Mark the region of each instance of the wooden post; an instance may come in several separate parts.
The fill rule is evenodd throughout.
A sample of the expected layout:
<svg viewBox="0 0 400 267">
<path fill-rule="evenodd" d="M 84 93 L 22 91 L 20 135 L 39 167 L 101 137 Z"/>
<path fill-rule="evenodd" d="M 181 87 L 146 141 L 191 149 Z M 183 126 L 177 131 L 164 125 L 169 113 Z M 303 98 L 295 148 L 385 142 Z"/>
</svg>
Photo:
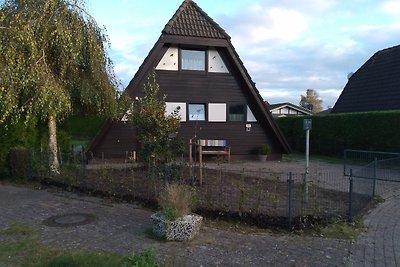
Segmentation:
<svg viewBox="0 0 400 267">
<path fill-rule="evenodd" d="M 193 163 L 192 152 L 192 145 L 193 147 L 192 143 L 192 139 L 190 139 L 189 142 L 189 161 L 191 165 Z"/>
<path fill-rule="evenodd" d="M 198 175 L 200 175 L 199 179 L 200 181 L 200 185 L 202 185 L 203 178 L 202 175 L 202 147 L 200 144 L 198 149 L 199 151 L 199 168 L 200 172 L 199 170 L 200 174 Z"/>
</svg>

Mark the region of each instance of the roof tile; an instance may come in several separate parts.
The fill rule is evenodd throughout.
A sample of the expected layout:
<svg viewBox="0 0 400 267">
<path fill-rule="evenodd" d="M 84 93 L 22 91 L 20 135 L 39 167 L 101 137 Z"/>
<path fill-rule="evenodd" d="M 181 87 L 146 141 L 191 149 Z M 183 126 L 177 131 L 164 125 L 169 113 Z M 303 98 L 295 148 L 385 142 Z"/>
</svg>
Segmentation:
<svg viewBox="0 0 400 267">
<path fill-rule="evenodd" d="M 400 109 L 400 80 L 399 76 L 400 70 L 400 45 L 378 51 L 348 79 L 349 80 L 332 110 L 332 113 L 351 112 L 359 112 L 381 110 L 387 110 Z"/>
<path fill-rule="evenodd" d="M 162 33 L 172 35 L 186 36 L 193 37 L 211 38 L 216 39 L 230 39 L 230 36 L 211 18 L 192 0 L 185 0 L 178 9 L 174 15 L 166 25 Z"/>
</svg>

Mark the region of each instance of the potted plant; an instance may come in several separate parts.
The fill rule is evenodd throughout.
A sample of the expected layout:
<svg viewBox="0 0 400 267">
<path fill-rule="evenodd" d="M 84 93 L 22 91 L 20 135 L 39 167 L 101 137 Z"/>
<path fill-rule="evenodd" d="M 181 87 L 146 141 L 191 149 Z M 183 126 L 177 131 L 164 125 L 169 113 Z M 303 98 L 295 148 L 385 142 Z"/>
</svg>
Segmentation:
<svg viewBox="0 0 400 267">
<path fill-rule="evenodd" d="M 164 238 L 170 241 L 184 241 L 192 239 L 199 233 L 203 217 L 192 213 L 191 212 L 195 202 L 195 192 L 189 185 L 169 184 L 163 190 L 160 194 L 158 200 L 162 210 L 150 216 L 153 229 L 153 232 L 156 236 Z"/>
<path fill-rule="evenodd" d="M 267 159 L 267 157 L 270 152 L 270 146 L 267 144 L 262 144 L 259 150 L 259 160 L 263 162 L 265 162 Z"/>
</svg>

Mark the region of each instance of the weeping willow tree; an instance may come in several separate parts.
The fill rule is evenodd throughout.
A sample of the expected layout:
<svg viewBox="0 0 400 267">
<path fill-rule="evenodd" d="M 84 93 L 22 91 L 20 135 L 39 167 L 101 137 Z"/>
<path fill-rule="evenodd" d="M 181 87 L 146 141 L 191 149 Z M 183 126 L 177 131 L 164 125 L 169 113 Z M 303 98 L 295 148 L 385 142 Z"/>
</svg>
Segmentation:
<svg viewBox="0 0 400 267">
<path fill-rule="evenodd" d="M 84 0 L 2 0 L 0 9 L 0 124 L 17 123 L 23 121 L 27 124 L 42 121 L 47 123 L 49 136 L 48 144 L 49 150 L 49 167 L 52 174 L 59 174 L 59 162 L 57 156 L 57 146 L 56 127 L 57 123 L 69 115 L 75 113 L 113 114 L 116 109 L 117 82 L 113 70 L 112 63 L 107 54 L 109 41 L 104 29 L 100 28 L 95 21 L 85 9 Z"/>
</svg>

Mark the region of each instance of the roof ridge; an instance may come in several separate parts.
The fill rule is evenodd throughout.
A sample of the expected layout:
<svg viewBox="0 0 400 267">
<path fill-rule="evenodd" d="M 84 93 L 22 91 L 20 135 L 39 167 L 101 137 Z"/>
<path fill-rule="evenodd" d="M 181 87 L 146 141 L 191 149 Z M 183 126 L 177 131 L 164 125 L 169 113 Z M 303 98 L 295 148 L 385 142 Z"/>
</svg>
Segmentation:
<svg viewBox="0 0 400 267">
<path fill-rule="evenodd" d="M 397 49 L 399 49 L 400 47 L 400 45 L 396 45 L 394 46 L 385 48 L 377 51 L 373 56 L 381 54 L 386 52 L 390 50 Z"/>
<path fill-rule="evenodd" d="M 184 0 L 172 17 L 165 26 L 162 32 L 164 34 L 177 35 L 199 37 L 222 39 L 230 40 L 230 37 L 221 26 L 217 23 L 204 11 L 192 0 Z"/>
</svg>

